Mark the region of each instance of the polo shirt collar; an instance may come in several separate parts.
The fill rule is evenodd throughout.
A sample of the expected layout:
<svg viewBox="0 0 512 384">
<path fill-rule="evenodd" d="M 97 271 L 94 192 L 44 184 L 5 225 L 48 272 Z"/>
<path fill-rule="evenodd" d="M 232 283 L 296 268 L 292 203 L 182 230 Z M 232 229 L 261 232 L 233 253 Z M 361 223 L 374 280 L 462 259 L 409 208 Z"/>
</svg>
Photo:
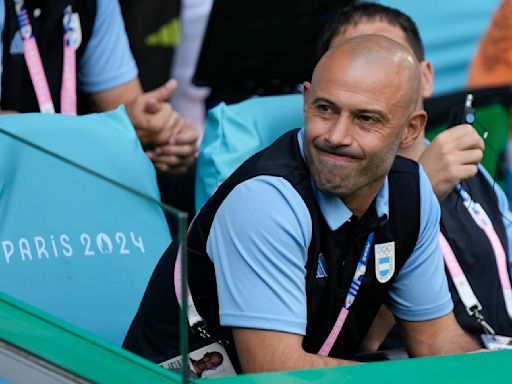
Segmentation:
<svg viewBox="0 0 512 384">
<path fill-rule="evenodd" d="M 353 214 L 340 198 L 334 195 L 325 193 L 319 190 L 314 182 L 313 178 L 311 178 L 311 182 L 315 196 L 321 211 L 327 223 L 332 231 L 336 230 L 342 226 L 345 223 L 350 220 Z M 386 222 L 389 215 L 389 192 L 388 177 L 386 177 L 383 184 L 376 197 L 375 204 L 378 217 L 381 223 Z M 298 131 L 297 137 L 302 157 L 305 159 L 304 150 L 304 127 Z"/>
</svg>

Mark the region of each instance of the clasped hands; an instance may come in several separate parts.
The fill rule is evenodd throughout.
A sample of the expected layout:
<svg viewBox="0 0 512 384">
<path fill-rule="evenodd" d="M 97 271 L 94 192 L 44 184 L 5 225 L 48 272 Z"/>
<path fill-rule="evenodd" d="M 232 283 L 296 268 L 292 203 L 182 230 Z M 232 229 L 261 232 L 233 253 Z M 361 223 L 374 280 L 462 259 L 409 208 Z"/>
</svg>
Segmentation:
<svg viewBox="0 0 512 384">
<path fill-rule="evenodd" d="M 175 175 L 184 173 L 194 160 L 197 149 L 197 144 L 199 136 L 199 132 L 189 119 L 184 118 L 176 112 L 168 101 L 177 86 L 176 80 L 172 79 L 157 89 L 139 95 L 126 105 L 127 112 L 137 132 L 139 138 L 148 156 L 158 170 Z"/>
</svg>

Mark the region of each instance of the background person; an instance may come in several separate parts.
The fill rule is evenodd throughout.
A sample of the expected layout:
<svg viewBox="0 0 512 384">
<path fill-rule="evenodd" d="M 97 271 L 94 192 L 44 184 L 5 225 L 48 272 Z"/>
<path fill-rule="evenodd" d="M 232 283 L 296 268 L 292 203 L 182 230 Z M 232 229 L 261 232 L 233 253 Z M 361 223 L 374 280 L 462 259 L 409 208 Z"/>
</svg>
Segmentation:
<svg viewBox="0 0 512 384">
<path fill-rule="evenodd" d="M 118 2 L 106 0 L 82 0 L 72 2 L 72 13 L 77 15 L 72 29 L 80 38 L 76 38 L 76 70 L 73 74 L 71 82 L 76 81 L 76 88 L 70 98 L 86 94 L 87 102 L 73 101 L 79 112 L 101 111 L 107 111 L 124 104 L 141 142 L 157 169 L 166 175 L 158 180 L 163 201 L 194 214 L 194 175 L 193 170 L 181 178 L 169 178 L 167 175 L 183 175 L 194 161 L 199 133 L 190 121 L 181 117 L 167 101 L 178 85 L 174 79 L 154 90 L 144 93 L 137 75 L 137 68 L 130 50 Z M 0 1 L 0 31 L 3 37 L 0 43 L 1 63 L 1 90 L 0 107 L 3 112 L 36 112 L 40 110 L 35 90 L 40 87 L 40 81 L 33 84 L 24 54 L 24 45 L 14 1 Z M 61 112 L 61 105 L 66 98 L 61 98 L 61 92 L 68 83 L 62 80 L 64 70 L 74 68 L 64 64 L 63 29 L 63 11 L 71 2 L 66 0 L 47 2 L 28 0 L 18 2 L 26 11 L 39 52 L 45 77 L 47 81 L 51 98 L 56 111 Z"/>
<path fill-rule="evenodd" d="M 463 199 L 454 187 L 460 183 L 471 196 L 474 202 L 480 203 L 491 219 L 504 253 L 509 255 L 512 225 L 506 197 L 503 192 L 478 163 L 482 159 L 484 145 L 483 141 L 474 128 L 469 125 L 460 125 L 439 133 L 427 147 L 423 130 L 414 144 L 399 149 L 399 154 L 420 162 L 425 170 L 441 203 L 441 230 L 482 306 L 481 313 L 498 334 L 512 336 L 512 321 L 508 313 L 504 297 L 504 290 L 500 281 L 498 259 L 493 247 L 484 230 L 480 228 L 463 204 Z M 422 70 L 423 88 L 419 109 L 423 108 L 422 99 L 432 94 L 433 70 L 431 63 L 425 60 L 420 35 L 413 21 L 406 15 L 395 9 L 372 3 L 353 4 L 340 10 L 327 28 L 324 42 L 332 47 L 355 36 L 366 34 L 381 34 L 397 41 L 410 49 L 420 62 Z M 451 277 L 449 285 L 455 306 L 454 312 L 460 325 L 477 338 L 485 331 L 477 320 L 478 314 L 469 316 Z M 379 347 L 383 335 L 375 328 L 376 336 L 367 338 L 366 349 L 372 351 Z M 394 322 L 392 315 L 384 310 L 377 320 L 384 329 L 388 329 Z M 502 267 L 507 270 L 507 259 L 501 259 Z M 505 272 L 506 278 L 510 280 L 509 274 Z M 448 252 L 445 247 L 442 252 Z"/>
<path fill-rule="evenodd" d="M 167 100 L 173 92 L 177 84 L 172 80 L 151 92 L 143 93 L 137 74 L 137 68 L 131 54 L 117 1 L 97 0 L 99 1 L 86 0 L 73 3 L 73 12 L 79 15 L 80 22 L 78 26 L 82 35 L 82 43 L 77 48 L 76 56 L 78 89 L 89 95 L 96 110 L 102 111 L 111 110 L 122 104 L 126 104 L 128 114 L 137 130 L 141 142 L 148 148 L 168 144 L 172 139 L 176 146 L 181 145 L 181 153 L 171 162 L 169 158 L 167 170 L 188 164 L 196 149 L 197 132 L 173 110 Z M 37 112 L 39 108 L 31 78 L 28 72 L 14 1 L 3 1 L 0 7 L 0 20 L 4 20 L 0 27 L 2 34 L 2 83 L 1 106 L 2 110 L 25 112 Z M 22 2 L 26 9 L 39 50 L 53 101 L 56 111 L 60 111 L 60 93 L 62 86 L 63 61 L 62 56 L 63 35 L 62 16 L 67 1 L 53 2 L 48 6 L 41 2 L 27 0 Z M 47 36 L 40 36 L 46 31 L 50 31 Z"/>
</svg>

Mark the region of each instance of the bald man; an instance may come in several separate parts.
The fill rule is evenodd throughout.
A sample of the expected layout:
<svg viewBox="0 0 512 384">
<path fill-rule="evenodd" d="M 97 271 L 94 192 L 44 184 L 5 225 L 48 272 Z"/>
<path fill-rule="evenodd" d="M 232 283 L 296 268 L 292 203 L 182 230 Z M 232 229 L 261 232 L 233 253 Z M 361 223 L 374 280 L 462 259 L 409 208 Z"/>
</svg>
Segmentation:
<svg viewBox="0 0 512 384">
<path fill-rule="evenodd" d="M 452 314 L 452 305 L 437 239 L 439 228 L 439 206 L 425 174 L 415 162 L 395 156 L 399 147 L 414 142 L 425 126 L 426 113 L 416 109 L 421 83 L 419 64 L 407 49 L 387 37 L 367 35 L 348 40 L 326 53 L 316 67 L 311 81 L 304 84 L 304 128 L 288 132 L 270 146 L 248 160 L 226 180 L 198 214 L 188 234 L 191 297 L 202 321 L 192 326 L 192 347 L 221 342 L 238 372 L 260 372 L 350 364 L 383 301 L 403 321 L 402 326 L 417 337 L 407 339 L 409 350 L 414 357 L 476 350 L 477 345 L 461 331 Z M 174 287 L 168 280 L 176 261 L 177 244 L 173 244 L 159 262 L 125 341 L 125 347 L 156 361 L 164 355 L 178 355 L 178 306 Z M 192 324 L 199 318 L 190 316 Z"/>
</svg>

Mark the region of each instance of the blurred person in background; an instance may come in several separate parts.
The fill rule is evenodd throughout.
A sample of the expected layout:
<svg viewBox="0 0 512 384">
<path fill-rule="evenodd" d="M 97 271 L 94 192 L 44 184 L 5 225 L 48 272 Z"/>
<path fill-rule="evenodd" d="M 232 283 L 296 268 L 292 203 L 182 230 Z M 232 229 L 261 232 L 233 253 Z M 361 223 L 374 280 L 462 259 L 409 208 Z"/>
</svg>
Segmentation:
<svg viewBox="0 0 512 384">
<path fill-rule="evenodd" d="M 512 304 L 510 294 L 510 280 L 509 269 L 512 234 L 511 216 L 505 194 L 479 163 L 483 155 L 484 141 L 472 126 L 463 124 L 444 131 L 434 138 L 430 144 L 425 142 L 424 130 L 412 145 L 400 148 L 399 154 L 417 161 L 422 165 L 441 204 L 441 248 L 448 267 L 449 285 L 455 306 L 454 311 L 458 321 L 464 329 L 477 338 L 481 335 L 489 332 L 489 324 L 498 335 L 512 336 Z M 418 107 L 423 109 L 423 99 L 431 95 L 433 90 L 433 65 L 425 58 L 421 38 L 415 24 L 408 16 L 396 9 L 373 3 L 358 3 L 340 10 L 327 27 L 323 42 L 323 50 L 331 48 L 352 37 L 367 34 L 380 34 L 398 41 L 414 53 L 422 68 L 422 93 Z M 372 329 L 364 347 L 370 351 L 376 350 L 395 321 L 390 312 L 383 308 Z M 460 292 L 457 286 L 462 278 L 467 278 L 472 293 L 470 302 L 466 300 L 466 290 Z M 482 224 L 473 211 L 477 205 L 491 219 Z M 475 304 L 475 294 L 480 303 Z M 460 267 L 451 268 L 454 264 Z"/>
<path fill-rule="evenodd" d="M 165 175 L 180 175 L 185 173 L 194 161 L 199 133 L 190 120 L 184 118 L 174 110 L 168 100 L 178 85 L 175 80 L 165 81 L 155 88 L 147 92 L 143 91 L 138 75 L 138 69 L 131 53 L 118 2 L 106 0 L 58 1 L 47 2 L 31 0 L 6 0 L 0 2 L 0 30 L 2 34 L 1 53 L 2 75 L 0 106 L 3 113 L 24 112 L 59 112 L 71 114 L 111 110 L 123 104 L 145 150 L 157 169 Z M 178 178 L 168 178 L 169 193 L 162 193 L 166 202 L 179 207 L 183 196 L 189 197 L 193 192 L 193 181 L 186 185 Z M 185 210 L 193 213 L 193 201 L 183 204 Z"/>
</svg>

